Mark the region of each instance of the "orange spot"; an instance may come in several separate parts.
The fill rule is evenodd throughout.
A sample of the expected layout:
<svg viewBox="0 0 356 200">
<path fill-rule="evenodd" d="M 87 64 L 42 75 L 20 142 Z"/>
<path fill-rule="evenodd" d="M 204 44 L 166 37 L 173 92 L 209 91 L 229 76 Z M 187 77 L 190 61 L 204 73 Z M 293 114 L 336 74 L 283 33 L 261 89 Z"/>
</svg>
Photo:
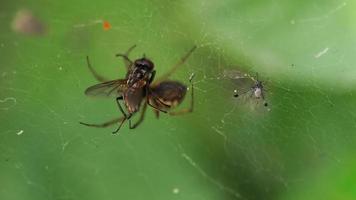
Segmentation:
<svg viewBox="0 0 356 200">
<path fill-rule="evenodd" d="M 103 29 L 106 31 L 111 29 L 111 25 L 108 21 L 104 21 L 103 24 Z"/>
</svg>

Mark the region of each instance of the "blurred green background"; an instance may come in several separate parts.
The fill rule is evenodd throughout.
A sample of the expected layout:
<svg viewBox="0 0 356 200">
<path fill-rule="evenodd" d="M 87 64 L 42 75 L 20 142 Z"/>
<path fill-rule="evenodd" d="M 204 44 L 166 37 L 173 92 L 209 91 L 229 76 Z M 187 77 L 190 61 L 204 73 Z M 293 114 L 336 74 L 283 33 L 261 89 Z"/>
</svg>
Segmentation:
<svg viewBox="0 0 356 200">
<path fill-rule="evenodd" d="M 335 0 L 294 1 L 290 0 L 226 0 L 222 1 L 186 0 L 171 1 L 149 0 L 114 1 L 32 1 L 2 1 L 0 8 L 0 167 L 0 200 L 21 199 L 182 199 L 186 200 L 245 199 L 356 199 L 356 111 L 356 98 L 354 86 L 356 82 L 355 55 L 356 45 L 355 2 Z M 157 120 L 150 109 L 147 113 L 144 124 L 131 131 L 126 124 L 117 136 L 110 133 L 117 127 L 98 129 L 81 126 L 79 121 L 100 123 L 120 115 L 114 99 L 98 99 L 86 97 L 83 93 L 86 87 L 97 83 L 87 69 L 85 56 L 90 56 L 92 64 L 100 74 L 115 79 L 125 75 L 122 60 L 115 57 L 116 53 L 123 52 L 134 43 L 138 46 L 131 55 L 131 59 L 139 57 L 144 53 L 155 62 L 158 77 L 166 71 L 195 44 L 198 48 L 185 64 L 171 78 L 187 83 L 190 74 L 195 72 L 196 96 L 195 111 L 191 114 L 174 117 L 163 115 Z M 251 74 L 258 72 L 261 79 L 266 81 L 268 109 L 252 99 L 243 100 L 232 97 L 234 89 L 239 87 L 234 80 L 222 75 L 234 70 L 241 70 Z M 15 32 L 10 26 L 16 14 L 20 9 L 28 9 L 46 26 L 46 33 L 38 37 Z M 104 31 L 103 20 L 110 22 L 111 29 Z M 188 107 L 187 101 L 181 107 Z"/>
</svg>

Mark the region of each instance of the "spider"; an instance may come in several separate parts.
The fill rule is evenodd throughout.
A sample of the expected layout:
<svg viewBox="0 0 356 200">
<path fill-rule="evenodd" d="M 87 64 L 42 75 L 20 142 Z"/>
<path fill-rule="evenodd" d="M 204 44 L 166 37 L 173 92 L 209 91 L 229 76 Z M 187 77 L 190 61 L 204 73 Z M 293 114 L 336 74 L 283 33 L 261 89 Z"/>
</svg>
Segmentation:
<svg viewBox="0 0 356 200">
<path fill-rule="evenodd" d="M 114 134 L 118 132 L 125 121 L 129 120 L 129 128 L 133 129 L 140 125 L 144 119 L 145 113 L 148 105 L 153 108 L 157 118 L 159 117 L 159 112 L 167 113 L 171 115 L 178 115 L 193 112 L 194 98 L 193 80 L 194 74 L 190 76 L 189 80 L 191 84 L 191 100 L 189 108 L 178 111 L 173 111 L 171 110 L 183 102 L 185 96 L 187 91 L 187 86 L 177 81 L 168 80 L 169 76 L 173 74 L 177 68 L 184 64 L 184 63 L 197 47 L 195 46 L 189 50 L 185 56 L 166 73 L 157 80 L 153 82 L 155 76 L 154 63 L 143 56 L 142 58 L 138 59 L 133 62 L 129 59 L 128 54 L 137 46 L 135 45 L 127 50 L 125 54 L 116 54 L 117 57 L 123 57 L 127 71 L 125 79 L 108 80 L 97 73 L 91 65 L 87 55 L 87 64 L 90 71 L 97 80 L 101 82 L 86 89 L 85 94 L 89 96 L 101 96 L 99 95 L 109 96 L 114 95 L 119 109 L 123 115 L 123 117 L 117 118 L 101 124 L 92 124 L 80 122 L 80 124 L 92 127 L 98 127 L 102 128 L 107 127 L 116 123 L 119 123 L 118 128 L 113 132 Z M 139 111 L 143 100 L 143 107 L 138 121 L 132 125 L 131 122 L 131 118 L 135 113 Z M 123 101 L 127 111 L 127 114 L 119 102 Z"/>
<path fill-rule="evenodd" d="M 234 90 L 234 97 L 238 97 L 249 92 L 251 92 L 250 97 L 253 97 L 257 99 L 261 99 L 263 100 L 263 104 L 266 108 L 268 105 L 268 104 L 265 100 L 265 93 L 264 95 L 265 90 L 264 87 L 263 82 L 258 79 L 258 73 L 256 73 L 256 78 L 255 78 L 251 76 L 246 74 L 242 77 L 239 78 L 246 78 L 252 80 L 253 82 L 252 86 L 246 91 L 240 93 L 239 94 L 237 90 Z"/>
</svg>

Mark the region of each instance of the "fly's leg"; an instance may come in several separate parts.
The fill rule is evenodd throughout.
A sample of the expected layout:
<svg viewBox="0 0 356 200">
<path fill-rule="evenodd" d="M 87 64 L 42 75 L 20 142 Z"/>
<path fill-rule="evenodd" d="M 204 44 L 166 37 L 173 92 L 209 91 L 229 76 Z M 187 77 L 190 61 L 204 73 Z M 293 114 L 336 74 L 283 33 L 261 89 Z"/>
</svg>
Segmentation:
<svg viewBox="0 0 356 200">
<path fill-rule="evenodd" d="M 134 129 L 135 128 L 143 122 L 145 115 L 145 113 L 147 109 L 147 102 L 146 100 L 143 106 L 139 120 L 133 125 L 131 127 L 131 121 L 129 121 L 129 125 L 130 129 Z"/>
</svg>

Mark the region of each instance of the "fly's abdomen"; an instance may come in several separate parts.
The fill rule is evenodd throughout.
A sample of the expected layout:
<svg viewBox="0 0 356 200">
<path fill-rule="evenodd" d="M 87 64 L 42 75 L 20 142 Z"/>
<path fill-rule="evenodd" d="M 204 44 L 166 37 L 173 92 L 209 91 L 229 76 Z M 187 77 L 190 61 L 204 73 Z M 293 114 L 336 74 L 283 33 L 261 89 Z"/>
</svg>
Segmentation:
<svg viewBox="0 0 356 200">
<path fill-rule="evenodd" d="M 145 93 L 144 88 L 128 88 L 124 95 L 124 100 L 127 110 L 130 114 L 134 113 L 138 111 L 140 107 L 140 105 L 142 101 L 145 96 Z"/>
</svg>

